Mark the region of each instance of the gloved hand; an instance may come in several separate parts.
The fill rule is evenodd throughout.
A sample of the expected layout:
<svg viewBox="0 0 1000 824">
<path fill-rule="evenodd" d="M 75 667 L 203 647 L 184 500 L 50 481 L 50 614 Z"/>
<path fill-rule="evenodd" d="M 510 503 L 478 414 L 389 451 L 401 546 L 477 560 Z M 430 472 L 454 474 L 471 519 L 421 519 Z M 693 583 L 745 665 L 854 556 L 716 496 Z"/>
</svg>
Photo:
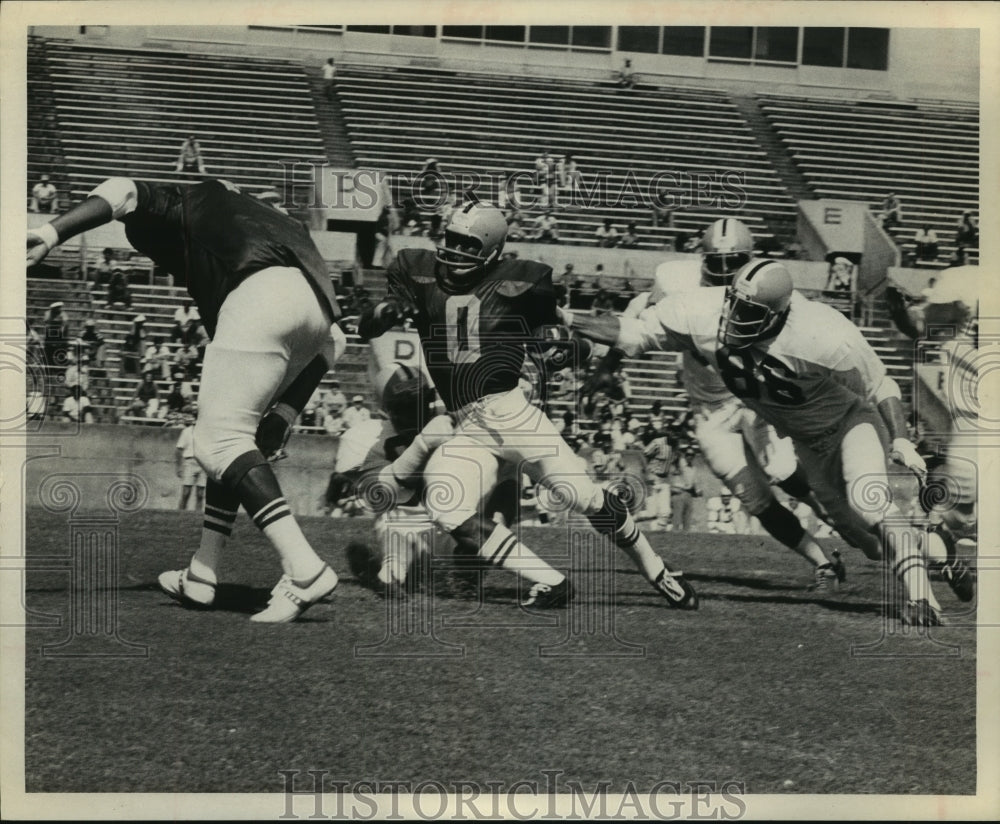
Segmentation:
<svg viewBox="0 0 1000 824">
<path fill-rule="evenodd" d="M 892 443 L 890 458 L 895 462 L 907 468 L 921 479 L 926 477 L 927 469 L 925 461 L 919 454 L 913 444 L 907 438 L 895 438 Z"/>
</svg>

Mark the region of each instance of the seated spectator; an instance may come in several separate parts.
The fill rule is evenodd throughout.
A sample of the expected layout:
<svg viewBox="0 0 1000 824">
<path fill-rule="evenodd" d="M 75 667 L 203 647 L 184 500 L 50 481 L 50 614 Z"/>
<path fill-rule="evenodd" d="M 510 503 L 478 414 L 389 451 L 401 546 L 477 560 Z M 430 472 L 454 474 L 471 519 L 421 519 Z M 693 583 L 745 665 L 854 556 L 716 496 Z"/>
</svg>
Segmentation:
<svg viewBox="0 0 1000 824">
<path fill-rule="evenodd" d="M 177 340 L 184 340 L 183 334 L 187 332 L 195 321 L 200 321 L 200 315 L 197 308 L 190 299 L 185 299 L 182 304 L 175 311 L 173 316 L 174 324 L 181 330 L 182 336 Z"/>
<path fill-rule="evenodd" d="M 691 237 L 689 233 L 681 231 L 682 232 L 677 232 L 674 238 L 674 250 L 679 253 L 685 252 L 690 241 Z"/>
<path fill-rule="evenodd" d="M 197 379 L 199 375 L 200 357 L 199 349 L 192 343 L 181 344 L 174 355 L 173 372 L 181 371 L 187 380 L 192 380 Z"/>
<path fill-rule="evenodd" d="M 651 211 L 651 224 L 655 228 L 661 225 L 667 228 L 673 228 L 674 214 L 680 207 L 675 203 L 672 195 L 669 189 L 665 184 L 661 184 L 658 189 L 653 199 Z"/>
<path fill-rule="evenodd" d="M 175 171 L 182 174 L 195 177 L 199 176 L 204 177 L 206 173 L 200 146 L 195 135 L 189 135 L 182 143 L 176 165 Z"/>
<path fill-rule="evenodd" d="M 339 380 L 332 380 L 329 385 L 329 389 L 323 392 L 320 397 L 320 403 L 324 410 L 325 414 L 338 416 L 342 415 L 348 404 L 346 396 L 341 390 L 341 386 Z"/>
<path fill-rule="evenodd" d="M 122 350 L 122 370 L 124 374 L 138 375 L 140 362 L 145 353 L 147 346 L 150 341 L 150 335 L 145 328 L 146 316 L 139 313 L 133 320 L 132 327 L 124 340 Z"/>
<path fill-rule="evenodd" d="M 422 215 L 414 199 L 409 197 L 403 199 L 401 203 L 402 212 L 400 218 L 401 228 L 400 230 L 402 234 L 407 235 L 417 236 L 422 234 L 424 230 Z"/>
<path fill-rule="evenodd" d="M 32 189 L 32 195 L 31 199 L 30 210 L 35 213 L 56 213 L 58 210 L 58 199 L 56 187 L 51 183 L 49 174 L 42 174 L 39 182 Z"/>
<path fill-rule="evenodd" d="M 66 355 L 69 345 L 69 328 L 67 319 L 63 312 L 64 305 L 62 301 L 56 301 L 51 303 L 43 318 L 42 325 L 42 335 L 44 343 L 44 351 L 46 363 L 51 367 L 62 367 L 65 363 Z"/>
<path fill-rule="evenodd" d="M 126 272 L 120 268 L 116 268 L 112 270 L 109 283 L 106 300 L 106 309 L 118 304 L 123 304 L 126 308 L 131 308 L 131 297 Z"/>
<path fill-rule="evenodd" d="M 89 359 L 86 355 L 82 355 L 78 363 L 76 355 L 70 350 L 67 354 L 67 366 L 64 375 L 64 381 L 67 388 L 79 387 L 85 394 L 89 389 Z"/>
<path fill-rule="evenodd" d="M 610 219 L 603 219 L 603 225 L 595 230 L 594 235 L 597 243 L 600 247 L 609 248 L 617 246 L 619 238 L 617 230 L 614 228 Z"/>
<path fill-rule="evenodd" d="M 114 254 L 114 250 L 110 248 L 105 248 L 102 252 L 101 257 L 95 264 L 93 268 L 93 277 L 92 281 L 95 287 L 103 286 L 110 283 L 112 273 L 115 267 Z"/>
<path fill-rule="evenodd" d="M 154 381 L 152 372 L 145 371 L 128 406 L 128 414 L 137 417 L 156 418 L 160 416 L 160 402 L 158 389 Z"/>
<path fill-rule="evenodd" d="M 559 232 L 558 221 L 549 209 L 536 218 L 533 225 L 532 239 L 537 242 L 550 243 L 559 243 Z"/>
<path fill-rule="evenodd" d="M 625 59 L 622 67 L 617 74 L 617 86 L 624 88 L 633 88 L 636 83 L 635 74 L 630 59 Z"/>
<path fill-rule="evenodd" d="M 917 258 L 923 261 L 933 261 L 938 257 L 939 251 L 938 240 L 935 231 L 926 224 L 919 229 L 914 236 Z"/>
<path fill-rule="evenodd" d="M 174 354 L 164 337 L 154 337 L 146 347 L 141 365 L 143 371 L 152 371 L 156 379 L 170 380 L 174 358 Z"/>
<path fill-rule="evenodd" d="M 686 253 L 693 254 L 698 253 L 702 247 L 702 238 L 700 234 L 697 234 L 693 236 L 685 239 L 682 251 Z"/>
<path fill-rule="evenodd" d="M 365 405 L 365 398 L 360 395 L 355 395 L 351 400 L 351 405 L 344 412 L 343 417 L 346 428 L 350 428 L 358 425 L 371 419 L 371 413 Z"/>
<path fill-rule="evenodd" d="M 855 268 L 853 262 L 847 258 L 838 256 L 831 261 L 829 269 L 828 280 L 826 286 L 826 291 L 851 292 L 854 286 L 854 274 Z"/>
<path fill-rule="evenodd" d="M 608 291 L 604 289 L 599 289 L 594 299 L 591 310 L 593 315 L 599 315 L 611 313 L 614 309 L 614 296 Z"/>
<path fill-rule="evenodd" d="M 900 226 L 902 221 L 902 208 L 900 200 L 894 192 L 890 192 L 882 202 L 881 207 L 881 227 L 887 231 L 894 227 Z"/>
<path fill-rule="evenodd" d="M 627 225 L 626 231 L 622 237 L 619 244 L 621 248 L 636 248 L 639 244 L 639 238 L 636 226 L 636 223 L 632 222 Z"/>
<path fill-rule="evenodd" d="M 90 400 L 81 386 L 77 385 L 72 387 L 62 406 L 62 413 L 65 420 L 80 423 L 93 423 L 95 419 L 95 414 Z"/>
<path fill-rule="evenodd" d="M 183 372 L 178 371 L 173 374 L 171 388 L 166 400 L 167 414 L 167 422 L 181 422 L 186 415 L 192 414 L 194 397 L 191 385 L 185 380 L 186 376 Z"/>
<path fill-rule="evenodd" d="M 978 248 L 979 240 L 978 226 L 970 211 L 965 211 L 962 215 L 958 222 L 956 233 L 956 245 L 964 250 L 965 247 Z"/>
<path fill-rule="evenodd" d="M 507 234 L 507 239 L 511 241 L 521 241 L 525 239 L 525 233 L 523 227 L 523 217 L 519 211 L 515 209 L 507 216 L 508 231 Z"/>
</svg>

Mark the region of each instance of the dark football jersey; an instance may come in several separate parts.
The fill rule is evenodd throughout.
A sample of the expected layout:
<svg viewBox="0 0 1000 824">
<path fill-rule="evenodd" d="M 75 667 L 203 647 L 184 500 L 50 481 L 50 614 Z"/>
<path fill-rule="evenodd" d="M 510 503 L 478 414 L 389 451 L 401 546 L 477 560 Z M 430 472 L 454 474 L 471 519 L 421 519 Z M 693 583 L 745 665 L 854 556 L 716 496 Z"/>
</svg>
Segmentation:
<svg viewBox="0 0 1000 824">
<path fill-rule="evenodd" d="M 136 210 L 123 218 L 127 238 L 132 246 L 172 274 L 177 284 L 185 286 L 196 304 L 207 333 L 213 337 L 221 306 L 227 295 L 247 277 L 268 267 L 281 266 L 299 268 L 309 281 L 326 313 L 334 321 L 340 315 L 326 265 L 306 229 L 299 222 L 250 196 L 232 190 L 217 179 L 195 185 L 159 184 L 135 181 L 138 194 Z"/>
<path fill-rule="evenodd" d="M 435 276 L 437 262 L 433 250 L 408 249 L 401 251 L 387 271 L 389 293 L 413 304 L 418 309 L 414 320 L 421 342 L 428 371 L 447 410 L 454 411 L 489 394 L 511 390 L 518 385 L 527 346 L 537 345 L 535 331 L 543 325 L 559 323 L 551 267 L 537 262 L 510 259 L 499 262 L 482 281 L 464 293 L 453 293 L 442 288 Z"/>
</svg>

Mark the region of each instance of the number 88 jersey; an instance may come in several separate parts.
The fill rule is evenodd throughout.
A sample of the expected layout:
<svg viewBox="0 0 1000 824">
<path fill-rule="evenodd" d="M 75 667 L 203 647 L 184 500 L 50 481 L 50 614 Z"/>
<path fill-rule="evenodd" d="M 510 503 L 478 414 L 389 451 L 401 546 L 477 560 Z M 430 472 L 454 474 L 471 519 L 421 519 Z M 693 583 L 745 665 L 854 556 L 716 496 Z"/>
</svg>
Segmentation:
<svg viewBox="0 0 1000 824">
<path fill-rule="evenodd" d="M 718 332 L 726 288 L 714 287 L 669 295 L 634 320 L 623 319 L 618 343 L 629 355 L 654 349 L 689 352 L 701 362 L 717 370 L 729 390 L 783 435 L 805 444 L 824 444 L 854 412 L 873 403 L 875 398 L 898 393 L 884 366 L 856 326 L 834 308 L 793 293 L 787 320 L 775 337 L 754 343 L 750 348 L 735 349 L 719 344 Z"/>
<path fill-rule="evenodd" d="M 542 326 L 559 323 L 551 267 L 537 262 L 507 259 L 492 266 L 482 280 L 460 292 L 448 291 L 437 276 L 438 263 L 432 251 L 408 248 L 400 252 L 387 271 L 389 294 L 417 307 L 414 322 L 419 335 L 427 368 L 446 408 L 453 411 L 491 394 L 509 391 L 518 386 L 527 346 L 536 343 L 535 330 Z"/>
</svg>

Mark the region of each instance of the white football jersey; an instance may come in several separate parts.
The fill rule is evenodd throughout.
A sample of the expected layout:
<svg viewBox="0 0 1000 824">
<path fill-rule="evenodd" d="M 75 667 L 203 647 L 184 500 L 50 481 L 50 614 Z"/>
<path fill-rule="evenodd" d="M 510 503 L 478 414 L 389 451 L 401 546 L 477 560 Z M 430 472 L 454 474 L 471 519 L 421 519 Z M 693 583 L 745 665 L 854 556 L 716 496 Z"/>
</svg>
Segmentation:
<svg viewBox="0 0 1000 824">
<path fill-rule="evenodd" d="M 809 300 L 794 291 L 786 323 L 776 337 L 739 350 L 719 345 L 718 329 L 726 291 L 724 287 L 706 287 L 670 295 L 642 312 L 638 319 L 622 319 L 617 345 L 631 356 L 654 349 L 690 352 L 698 362 L 716 367 L 727 389 L 776 428 L 779 433 L 807 443 L 831 436 L 852 412 L 880 398 L 899 395 L 898 387 L 887 375 L 883 364 L 854 324 L 831 306 Z"/>
<path fill-rule="evenodd" d="M 701 287 L 701 260 L 695 259 L 668 261 L 657 267 L 651 292 L 638 294 L 630 303 L 623 314 L 627 317 L 637 317 L 647 306 L 655 304 L 668 295 L 678 292 L 711 287 Z M 718 404 L 732 396 L 718 372 L 686 350 L 682 356 L 682 381 L 693 406 Z"/>
</svg>

